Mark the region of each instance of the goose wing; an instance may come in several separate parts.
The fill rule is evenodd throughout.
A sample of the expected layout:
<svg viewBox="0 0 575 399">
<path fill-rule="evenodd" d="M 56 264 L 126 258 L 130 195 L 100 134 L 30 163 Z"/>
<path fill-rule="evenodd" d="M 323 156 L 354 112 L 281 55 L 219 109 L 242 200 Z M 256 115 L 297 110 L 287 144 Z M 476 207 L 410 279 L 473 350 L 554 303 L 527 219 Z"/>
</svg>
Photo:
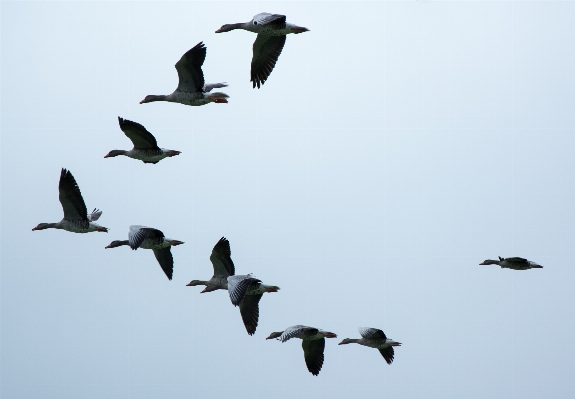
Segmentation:
<svg viewBox="0 0 575 399">
<path fill-rule="evenodd" d="M 236 275 L 227 277 L 228 285 L 228 291 L 231 301 L 234 306 L 238 306 L 243 300 L 248 289 L 251 284 L 257 283 L 261 283 L 260 279 L 255 278 L 250 275 Z"/>
<path fill-rule="evenodd" d="M 172 280 L 173 272 L 173 257 L 171 253 L 171 246 L 165 248 L 159 249 L 154 249 L 153 251 L 156 258 L 162 269 L 170 281 Z"/>
<path fill-rule="evenodd" d="M 274 36 L 259 34 L 258 35 L 253 45 L 253 54 L 251 66 L 251 80 L 253 83 L 253 88 L 263 85 L 271 73 L 284 47 L 286 39 L 286 35 L 278 36 Z"/>
<path fill-rule="evenodd" d="M 279 338 L 281 342 L 285 342 L 292 338 L 304 338 L 305 336 L 309 336 L 318 334 L 318 329 L 316 328 L 300 325 L 296 325 L 287 328 L 282 334 Z"/>
<path fill-rule="evenodd" d="M 255 332 L 258 324 L 259 316 L 259 302 L 264 294 L 259 294 L 257 295 L 245 295 L 243 299 L 240 303 L 239 307 L 242 319 L 245 327 L 249 335 L 253 335 Z"/>
<path fill-rule="evenodd" d="M 59 197 L 63 210 L 65 219 L 72 220 L 88 220 L 87 209 L 79 188 L 75 179 L 69 170 L 62 168 L 59 183 Z"/>
<path fill-rule="evenodd" d="M 151 133 L 147 131 L 145 127 L 141 124 L 118 117 L 119 124 L 121 129 L 125 134 L 132 142 L 135 148 L 142 149 L 156 149 L 158 148 L 156 139 Z"/>
<path fill-rule="evenodd" d="M 148 238 L 158 238 L 158 242 L 159 240 L 164 238 L 164 234 L 159 230 L 143 226 L 134 225 L 130 226 L 129 237 L 129 244 L 132 249 L 135 250 L 140 247 L 144 240 Z"/>
<path fill-rule="evenodd" d="M 317 376 L 321 370 L 324 360 L 325 338 L 314 340 L 302 340 L 302 347 L 304 352 L 304 356 L 307 367 L 310 373 Z"/>
<path fill-rule="evenodd" d="M 393 346 L 389 346 L 387 347 L 382 349 L 378 349 L 381 354 L 384 358 L 386 360 L 387 364 L 392 364 L 392 363 L 394 359 L 394 350 Z"/>
<path fill-rule="evenodd" d="M 229 241 L 223 236 L 214 247 L 211 254 L 210 259 L 213 265 L 214 271 L 214 276 L 220 277 L 224 277 L 233 276 L 235 273 L 235 268 L 233 262 L 231 258 L 231 251 Z"/>
<path fill-rule="evenodd" d="M 505 261 L 521 263 L 528 263 L 528 260 L 524 258 L 516 257 L 512 257 L 508 258 L 505 258 Z"/>
<path fill-rule="evenodd" d="M 285 15 L 265 13 L 259 13 L 253 17 L 252 22 L 256 24 L 261 26 L 266 25 L 272 26 L 276 29 L 284 29 L 286 26 L 286 17 Z"/>
<path fill-rule="evenodd" d="M 204 62 L 206 55 L 206 48 L 202 41 L 200 42 L 182 56 L 180 60 L 174 65 L 178 73 L 179 79 L 178 89 L 181 91 L 194 92 L 202 92 L 205 83 L 202 69 L 201 68 Z"/>
<path fill-rule="evenodd" d="M 98 220 L 102 214 L 102 211 L 99 210 L 95 208 L 94 209 L 89 216 L 88 214 L 88 219 L 92 222 Z"/>
<path fill-rule="evenodd" d="M 361 336 L 366 339 L 373 340 L 380 340 L 386 342 L 387 338 L 385 334 L 382 330 L 373 328 L 363 327 L 361 327 L 358 329 Z"/>
</svg>

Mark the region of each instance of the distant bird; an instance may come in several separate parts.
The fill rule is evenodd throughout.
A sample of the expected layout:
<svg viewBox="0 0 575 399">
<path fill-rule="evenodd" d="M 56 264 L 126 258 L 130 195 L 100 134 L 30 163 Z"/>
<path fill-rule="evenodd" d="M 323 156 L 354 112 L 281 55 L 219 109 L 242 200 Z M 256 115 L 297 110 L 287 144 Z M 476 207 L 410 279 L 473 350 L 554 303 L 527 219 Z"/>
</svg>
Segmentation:
<svg viewBox="0 0 575 399">
<path fill-rule="evenodd" d="M 120 127 L 127 137 L 133 142 L 134 148 L 128 151 L 124 150 L 112 150 L 103 158 L 114 157 L 124 155 L 131 158 L 139 160 L 145 163 L 155 164 L 164 158 L 179 155 L 180 151 L 169 150 L 158 147 L 156 139 L 151 133 L 147 131 L 145 127 L 138 123 L 134 122 L 118 117 Z"/>
<path fill-rule="evenodd" d="M 231 253 L 229 241 L 224 237 L 222 237 L 213 248 L 210 258 L 210 260 L 213 266 L 214 273 L 212 277 L 209 281 L 193 280 L 186 285 L 188 286 L 206 285 L 206 288 L 200 292 L 202 293 L 214 291 L 219 289 L 226 290 L 228 289 L 228 282 L 227 277 L 235 275 L 235 268 L 231 257 Z"/>
<path fill-rule="evenodd" d="M 105 249 L 114 248 L 125 245 L 129 245 L 134 251 L 139 248 L 152 249 L 157 260 L 169 280 L 172 280 L 173 272 L 173 257 L 171 253 L 171 247 L 185 243 L 177 240 L 165 238 L 163 232 L 157 229 L 136 225 L 130 226 L 129 240 L 117 240 L 110 243 Z"/>
<path fill-rule="evenodd" d="M 206 55 L 206 46 L 201 42 L 195 46 L 183 55 L 175 65 L 179 78 L 179 83 L 177 88 L 172 94 L 166 95 L 148 95 L 139 104 L 157 101 L 163 101 L 174 102 L 192 106 L 199 106 L 207 104 L 211 102 L 220 103 L 227 103 L 228 95 L 222 92 L 208 93 L 215 88 L 227 87 L 226 83 L 205 84 L 202 68 Z"/>
<path fill-rule="evenodd" d="M 77 183 L 70 171 L 62 168 L 59 183 L 59 197 L 64 213 L 64 217 L 59 223 L 39 223 L 32 231 L 48 229 L 49 228 L 61 229 L 76 233 L 86 233 L 95 231 L 102 232 L 108 232 L 108 229 L 93 222 L 99 219 L 102 213 L 99 209 L 95 209 L 88 215 L 86 206 Z"/>
<path fill-rule="evenodd" d="M 312 327 L 309 327 L 301 325 L 296 325 L 287 328 L 285 331 L 272 333 L 265 339 L 272 339 L 276 338 L 282 342 L 285 342 L 292 338 L 298 338 L 302 339 L 302 349 L 303 347 L 305 361 L 309 372 L 316 376 L 318 375 L 322 367 L 324 360 L 324 356 L 325 338 L 337 338 L 336 334 Z"/>
<path fill-rule="evenodd" d="M 392 364 L 394 357 L 394 346 L 401 346 L 401 343 L 388 339 L 382 330 L 373 328 L 361 327 L 358 329 L 362 338 L 358 339 L 351 339 L 347 338 L 338 344 L 340 345 L 354 343 L 369 347 L 378 349 L 388 364 Z"/>
<path fill-rule="evenodd" d="M 286 22 L 286 16 L 284 15 L 265 13 L 260 13 L 253 17 L 251 21 L 245 23 L 225 24 L 214 33 L 219 33 L 226 32 L 237 29 L 242 29 L 259 34 L 258 35 L 253 45 L 253 55 L 251 65 L 251 80 L 253 83 L 253 88 L 263 85 L 271 73 L 283 49 L 286 39 L 286 35 L 292 33 L 297 34 L 309 31 L 309 29 L 291 24 Z"/>
<path fill-rule="evenodd" d="M 479 265 L 486 265 L 497 264 L 503 268 L 507 268 L 517 270 L 525 270 L 533 268 L 542 268 L 544 267 L 536 263 L 523 258 L 517 257 L 505 258 L 499 257 L 499 260 L 486 260 Z"/>
<path fill-rule="evenodd" d="M 260 280 L 249 275 L 236 275 L 227 277 L 228 285 L 228 290 L 231 302 L 235 306 L 239 306 L 240 311 L 244 325 L 249 335 L 253 335 L 257 328 L 259 317 L 259 302 L 265 292 L 276 292 L 281 289 L 279 287 L 262 284 Z"/>
</svg>

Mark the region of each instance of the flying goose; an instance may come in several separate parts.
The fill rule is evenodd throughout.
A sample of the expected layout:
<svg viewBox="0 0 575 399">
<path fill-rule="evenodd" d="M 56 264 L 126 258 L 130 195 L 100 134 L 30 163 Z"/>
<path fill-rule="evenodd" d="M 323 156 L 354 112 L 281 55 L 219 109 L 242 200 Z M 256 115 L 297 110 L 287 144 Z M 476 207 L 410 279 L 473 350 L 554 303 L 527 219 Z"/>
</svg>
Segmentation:
<svg viewBox="0 0 575 399">
<path fill-rule="evenodd" d="M 501 266 L 501 268 L 507 268 L 517 270 L 525 270 L 533 268 L 542 268 L 544 267 L 536 263 L 523 258 L 517 257 L 505 258 L 499 257 L 499 260 L 486 260 L 479 265 L 487 265 L 496 264 Z"/>
<path fill-rule="evenodd" d="M 325 338 L 337 338 L 336 334 L 319 329 L 300 325 L 296 325 L 287 328 L 285 331 L 272 333 L 265 339 L 272 339 L 276 338 L 282 342 L 285 342 L 292 338 L 298 338 L 302 339 L 302 349 L 303 347 L 305 361 L 309 372 L 316 376 L 318 375 L 322 367 L 324 360 L 324 356 Z"/>
<path fill-rule="evenodd" d="M 249 335 L 253 335 L 257 328 L 259 317 L 259 302 L 264 293 L 269 292 L 276 292 L 281 289 L 276 286 L 263 285 L 260 280 L 249 275 L 235 275 L 227 277 L 228 285 L 228 291 L 232 304 L 239 307 L 242 319 L 245 327 Z"/>
<path fill-rule="evenodd" d="M 309 29 L 291 24 L 286 22 L 286 16 L 284 15 L 265 13 L 261 13 L 254 16 L 251 21 L 245 23 L 225 24 L 214 33 L 219 33 L 226 32 L 237 29 L 241 29 L 256 33 L 258 34 L 253 46 L 253 55 L 251 65 L 251 80 L 253 83 L 253 88 L 263 85 L 271 73 L 283 49 L 286 39 L 286 35 L 292 33 L 297 34 L 309 31 Z"/>
<path fill-rule="evenodd" d="M 119 124 L 121 129 L 132 142 L 135 147 L 131 150 L 127 151 L 123 150 L 112 150 L 103 158 L 115 157 L 120 155 L 124 155 L 134 159 L 140 160 L 145 163 L 155 164 L 164 158 L 179 155 L 180 151 L 169 150 L 158 147 L 156 139 L 151 133 L 147 131 L 145 127 L 138 123 L 134 122 L 118 117 Z"/>
<path fill-rule="evenodd" d="M 340 345 L 354 343 L 369 347 L 378 349 L 381 354 L 384 358 L 387 364 L 392 364 L 394 357 L 394 346 L 401 346 L 401 343 L 388 339 L 383 331 L 379 329 L 365 327 L 361 327 L 358 329 L 362 338 L 358 339 L 351 339 L 347 338 L 338 344 Z"/>
<path fill-rule="evenodd" d="M 138 225 L 130 225 L 129 240 L 117 240 L 110 243 L 105 249 L 114 248 L 125 245 L 129 245 L 134 251 L 139 248 L 152 249 L 157 260 L 169 280 L 172 280 L 173 270 L 173 257 L 171 253 L 171 247 L 185 243 L 180 241 L 166 238 L 161 230 Z"/>
<path fill-rule="evenodd" d="M 64 213 L 64 217 L 59 223 L 39 223 L 32 231 L 48 229 L 49 228 L 61 229 L 76 233 L 86 233 L 95 231 L 102 232 L 108 232 L 108 229 L 93 222 L 99 219 L 102 213 L 99 209 L 95 209 L 88 215 L 86 206 L 77 183 L 70 171 L 62 167 L 59 183 L 59 197 Z"/>
<path fill-rule="evenodd" d="M 174 102 L 192 106 L 199 106 L 207 104 L 211 102 L 220 103 L 227 103 L 228 95 L 222 92 L 208 93 L 215 88 L 227 87 L 226 83 L 205 84 L 202 68 L 206 55 L 206 48 L 202 41 L 182 56 L 180 60 L 175 65 L 179 79 L 179 83 L 177 88 L 172 94 L 166 95 L 148 95 L 139 104 L 157 101 L 163 101 Z"/>
<path fill-rule="evenodd" d="M 214 291 L 219 289 L 228 290 L 228 282 L 227 277 L 235 275 L 235 268 L 231 257 L 231 253 L 229 241 L 224 237 L 222 237 L 213 248 L 210 260 L 213 266 L 214 273 L 211 279 L 207 281 L 197 280 L 193 280 L 186 285 L 188 286 L 206 285 L 206 288 L 200 292 L 202 293 Z"/>
</svg>

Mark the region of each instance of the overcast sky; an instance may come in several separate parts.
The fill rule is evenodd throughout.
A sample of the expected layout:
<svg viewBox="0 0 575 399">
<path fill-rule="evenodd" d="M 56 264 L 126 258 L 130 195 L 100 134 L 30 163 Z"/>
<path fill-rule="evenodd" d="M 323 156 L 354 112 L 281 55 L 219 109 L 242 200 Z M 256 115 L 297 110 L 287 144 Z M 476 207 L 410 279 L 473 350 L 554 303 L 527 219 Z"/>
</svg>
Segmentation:
<svg viewBox="0 0 575 399">
<path fill-rule="evenodd" d="M 566 2 L 410 2 L 179 2 L 175 3 L 93 2 L 2 2 L 1 17 L 1 212 L 1 393 L 3 398 L 279 398 L 283 397 L 490 398 L 572 398 L 575 393 L 575 288 L 575 191 L 572 178 L 575 167 L 575 3 Z M 249 337 L 225 290 L 200 294 L 202 287 L 185 287 L 190 280 L 211 278 L 210 250 L 222 235 L 229 239 L 237 274 L 250 273 L 282 290 L 262 297 L 257 333 Z M 263 11 L 288 15 L 287 20 L 311 31 L 290 36 L 270 78 L 259 91 L 249 82 L 253 32 L 214 33 L 222 24 L 246 21 Z M 229 103 L 193 107 L 169 103 L 138 104 L 147 94 L 169 94 L 177 87 L 176 61 L 200 40 L 208 47 L 203 71 L 207 82 L 228 82 Z M 60 230 L 30 231 L 40 222 L 58 222 L 62 217 L 57 188 L 62 166 L 74 173 L 88 208 L 101 208 L 100 222 L 110 233 L 75 234 Z M 186 244 L 174 248 L 174 280 L 168 281 L 150 250 L 104 249 L 112 240 L 125 239 L 132 223 L 154 227 Z M 159 146 L 183 152 L 152 166 L 126 157 L 103 159 L 111 149 L 131 149 L 131 143 L 118 127 L 117 116 L 141 123 L 156 136 Z M 339 334 L 326 342 L 324 366 L 317 378 L 307 372 L 300 341 L 265 341 L 265 336 L 295 324 L 314 326 Z M 387 336 L 403 343 L 390 367 L 376 350 L 357 345 L 337 346 L 342 338 L 357 338 L 359 326 L 382 328 Z M 544 265 L 544 269 L 515 271 L 477 264 L 498 257 L 520 256 Z"/>
</svg>

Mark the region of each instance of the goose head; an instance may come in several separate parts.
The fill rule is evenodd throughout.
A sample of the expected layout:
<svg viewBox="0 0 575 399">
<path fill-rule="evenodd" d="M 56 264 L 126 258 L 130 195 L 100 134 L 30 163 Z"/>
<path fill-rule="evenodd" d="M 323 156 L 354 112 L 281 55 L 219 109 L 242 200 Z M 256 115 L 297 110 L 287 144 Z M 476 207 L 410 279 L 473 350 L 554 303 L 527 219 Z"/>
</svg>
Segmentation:
<svg viewBox="0 0 575 399">
<path fill-rule="evenodd" d="M 109 152 L 104 158 L 113 157 L 115 157 L 121 155 L 125 155 L 126 151 L 124 150 L 113 150 Z"/>
<path fill-rule="evenodd" d="M 166 95 L 147 95 L 140 103 L 140 104 L 157 101 L 166 101 Z"/>
<path fill-rule="evenodd" d="M 283 331 L 281 332 L 272 332 L 266 339 L 266 340 L 271 339 L 276 339 L 280 337 L 283 333 Z"/>
<path fill-rule="evenodd" d="M 499 264 L 499 261 L 494 260 L 490 260 L 488 259 L 478 265 L 486 265 Z"/>
<path fill-rule="evenodd" d="M 243 27 L 244 23 L 237 23 L 235 24 L 224 24 L 222 27 L 215 31 L 215 33 L 222 33 L 232 31 L 230 30 L 240 29 Z"/>
<path fill-rule="evenodd" d="M 49 228 L 55 228 L 55 223 L 41 223 L 32 229 L 32 231 L 48 229 Z"/>
<path fill-rule="evenodd" d="M 114 240 L 116 241 L 112 241 L 109 245 L 105 247 L 105 249 L 112 248 L 114 248 L 125 245 L 129 245 L 128 240 Z"/>
</svg>

